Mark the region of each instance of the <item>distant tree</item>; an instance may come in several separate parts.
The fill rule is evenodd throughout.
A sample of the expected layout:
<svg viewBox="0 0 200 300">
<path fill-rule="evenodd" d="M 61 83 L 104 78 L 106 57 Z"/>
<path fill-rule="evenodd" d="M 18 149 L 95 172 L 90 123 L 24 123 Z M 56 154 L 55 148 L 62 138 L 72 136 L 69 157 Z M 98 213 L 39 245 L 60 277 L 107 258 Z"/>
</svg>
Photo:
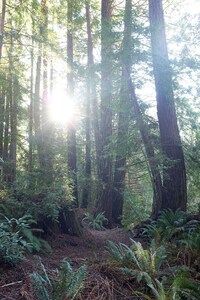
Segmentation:
<svg viewBox="0 0 200 300">
<path fill-rule="evenodd" d="M 73 25 L 74 6 L 75 4 L 73 0 L 69 0 L 68 2 L 67 15 L 67 62 L 68 66 L 67 79 L 67 84 L 68 96 L 72 98 L 73 100 L 74 94 L 74 69 L 73 48 L 73 37 L 74 27 L 73 29 L 74 23 Z M 75 125 L 71 123 L 71 124 L 68 125 L 68 138 L 67 140 L 68 158 L 67 157 L 68 162 L 69 172 L 74 184 L 74 202 L 77 207 L 78 205 L 78 196 L 77 175 L 77 161 L 76 140 L 76 132 Z"/>
<path fill-rule="evenodd" d="M 90 4 L 87 0 L 85 6 L 86 11 L 87 33 L 87 81 L 86 86 L 87 84 L 86 103 L 86 114 L 85 123 L 86 139 L 85 160 L 85 168 L 86 184 L 84 185 L 82 199 L 81 207 L 86 208 L 90 199 L 91 191 L 91 137 L 91 115 L 92 97 L 94 97 L 92 94 L 92 83 L 91 68 L 92 68 L 94 64 L 93 59 L 93 48 L 91 30 Z M 98 123 L 98 119 L 97 117 L 97 121 Z"/>
<path fill-rule="evenodd" d="M 2 7 L 1 14 L 0 29 L 0 60 L 1 62 L 2 53 L 3 43 L 5 32 L 5 24 L 6 8 L 6 0 L 2 0 Z"/>
</svg>

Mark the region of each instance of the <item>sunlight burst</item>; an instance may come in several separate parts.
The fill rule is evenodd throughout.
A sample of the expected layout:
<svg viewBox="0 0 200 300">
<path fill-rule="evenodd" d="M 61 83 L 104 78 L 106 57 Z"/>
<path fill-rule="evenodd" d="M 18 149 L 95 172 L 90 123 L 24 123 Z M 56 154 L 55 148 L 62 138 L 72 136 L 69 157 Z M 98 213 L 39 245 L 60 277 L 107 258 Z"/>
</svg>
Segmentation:
<svg viewBox="0 0 200 300">
<path fill-rule="evenodd" d="M 66 124 L 74 121 L 76 113 L 76 109 L 74 104 L 73 99 L 69 98 L 66 92 L 60 89 L 55 89 L 52 94 L 50 101 L 49 111 L 51 120 L 57 123 L 64 124 Z"/>
</svg>

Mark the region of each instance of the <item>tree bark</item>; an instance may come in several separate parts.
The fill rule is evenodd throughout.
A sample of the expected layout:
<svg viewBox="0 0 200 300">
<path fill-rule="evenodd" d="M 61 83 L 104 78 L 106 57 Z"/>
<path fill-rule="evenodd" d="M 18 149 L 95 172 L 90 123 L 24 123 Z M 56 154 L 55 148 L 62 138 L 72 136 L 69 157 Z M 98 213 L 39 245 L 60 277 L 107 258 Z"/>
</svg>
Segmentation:
<svg viewBox="0 0 200 300">
<path fill-rule="evenodd" d="M 149 15 L 151 35 L 152 54 L 153 62 L 153 67 L 156 89 L 157 109 L 160 133 L 162 151 L 163 153 L 163 179 L 162 202 L 161 209 L 170 208 L 174 211 L 179 208 L 186 211 L 187 199 L 186 176 L 184 157 L 177 121 L 172 84 L 172 73 L 168 56 L 168 52 L 166 39 L 164 15 L 163 9 L 162 0 L 149 0 Z"/>
<path fill-rule="evenodd" d="M 158 161 L 157 161 L 152 141 L 149 135 L 149 131 L 147 125 L 144 120 L 137 98 L 134 85 L 131 79 L 130 74 L 129 76 L 129 89 L 134 117 L 136 118 L 136 122 L 141 135 L 142 140 L 144 145 L 145 151 L 147 157 L 149 168 L 150 174 L 153 190 L 153 199 L 152 212 L 151 217 L 155 219 L 156 217 L 157 219 L 158 214 L 161 209 L 162 205 L 162 182 Z"/>
<path fill-rule="evenodd" d="M 73 68 L 74 70 L 73 57 L 73 9 L 74 3 L 73 5 L 73 0 L 69 0 L 68 2 L 67 19 L 67 62 L 68 66 L 67 81 L 68 97 L 71 97 L 73 100 L 74 94 L 74 75 Z M 73 191 L 74 201 L 75 206 L 78 207 L 79 204 L 78 199 L 77 173 L 77 161 L 76 140 L 76 132 L 75 125 L 71 123 L 68 127 L 68 138 L 67 143 L 68 141 L 68 166 L 71 179 L 72 177 L 74 187 Z"/>
<path fill-rule="evenodd" d="M 28 171 L 30 174 L 33 170 L 33 107 L 34 97 L 33 92 L 34 70 L 34 55 L 33 50 L 34 42 L 32 38 L 31 60 L 31 70 L 30 87 L 30 96 L 29 113 L 29 146 L 28 163 Z"/>
<path fill-rule="evenodd" d="M 0 94 L 0 158 L 3 158 L 3 146 L 4 134 L 4 130 L 5 114 L 5 88 L 6 87 L 2 86 Z"/>
<path fill-rule="evenodd" d="M 101 133 L 100 150 L 100 175 L 102 186 L 103 187 L 99 201 L 97 203 L 97 212 L 104 212 L 105 216 L 108 220 L 108 227 L 110 227 L 112 223 L 112 158 L 108 151 L 110 140 L 111 135 L 112 137 L 112 112 L 111 108 L 112 94 L 112 82 L 111 78 L 112 68 L 112 42 L 111 38 L 112 34 L 111 15 L 111 5 L 113 1 L 109 0 L 102 0 L 101 13 L 101 79 L 101 120 L 100 129 Z"/>
<path fill-rule="evenodd" d="M 4 31 L 5 22 L 6 8 L 6 0 L 2 0 L 2 8 L 1 15 L 0 30 L 0 60 L 1 62 L 2 54 L 3 45 Z"/>
<path fill-rule="evenodd" d="M 129 93 L 127 71 L 130 75 L 131 61 L 131 44 L 132 22 L 132 0 L 126 0 L 125 8 L 124 23 L 124 35 L 122 45 L 122 57 L 121 61 L 122 65 L 121 86 L 120 93 L 120 109 L 118 121 L 118 132 L 116 148 L 118 152 L 127 136 L 129 122 L 130 112 L 130 97 Z M 112 214 L 113 218 L 116 223 L 121 223 L 122 214 L 123 210 L 123 194 L 125 187 L 126 163 L 126 153 L 123 154 L 125 155 L 119 154 L 116 155 L 115 168 L 114 174 L 113 189 L 113 209 Z"/>
<path fill-rule="evenodd" d="M 37 59 L 36 71 L 35 84 L 34 104 L 33 107 L 34 123 L 35 135 L 36 139 L 37 149 L 39 164 L 40 168 L 42 165 L 42 151 L 41 147 L 42 143 L 41 128 L 41 101 L 40 97 L 41 83 L 41 69 L 42 61 L 41 54 L 42 50 L 41 47 L 41 43 L 39 43 L 39 50 L 38 48 L 39 53 Z"/>
<path fill-rule="evenodd" d="M 10 119 L 11 131 L 10 149 L 10 153 L 9 158 L 11 164 L 10 169 L 9 182 L 12 183 L 15 181 L 16 177 L 16 164 L 17 144 L 17 101 L 19 97 L 19 85 L 18 80 L 16 76 L 18 75 L 14 74 L 13 76 L 14 76 L 13 80 L 11 81 L 13 86 L 11 87 L 13 90 L 11 101 L 11 108 L 10 106 L 11 112 L 11 121 Z"/>
<path fill-rule="evenodd" d="M 91 109 L 90 109 L 92 113 L 91 120 L 94 130 L 95 147 L 96 153 L 96 157 L 97 173 L 99 179 L 100 177 L 100 135 L 99 114 L 98 103 L 97 98 L 96 85 L 95 76 L 96 78 L 93 50 L 92 32 L 91 27 L 90 8 L 89 1 L 87 1 L 86 4 L 86 10 L 87 32 L 87 48 L 88 70 L 88 82 L 90 90 L 90 97 Z"/>
<path fill-rule="evenodd" d="M 47 2 L 48 1 L 44 0 L 41 2 L 42 20 L 42 21 L 40 29 L 41 35 L 43 39 L 43 57 L 42 61 L 43 69 L 43 81 L 42 104 L 42 113 L 41 117 L 42 121 L 41 125 L 42 141 L 42 170 L 44 171 L 47 184 L 51 184 L 53 180 L 53 176 L 52 149 L 52 140 L 53 132 L 52 127 L 49 121 L 48 110 L 49 103 L 48 86 L 48 62 L 47 51 L 45 43 L 47 41 L 48 37 L 48 11 Z"/>
</svg>

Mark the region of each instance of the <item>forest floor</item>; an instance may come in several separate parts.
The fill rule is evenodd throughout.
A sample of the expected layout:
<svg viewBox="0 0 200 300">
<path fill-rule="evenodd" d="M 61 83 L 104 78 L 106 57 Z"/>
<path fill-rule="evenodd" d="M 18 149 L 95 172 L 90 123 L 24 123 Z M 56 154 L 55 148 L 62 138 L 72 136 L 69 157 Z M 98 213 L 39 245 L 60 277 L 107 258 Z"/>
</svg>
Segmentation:
<svg viewBox="0 0 200 300">
<path fill-rule="evenodd" d="M 113 276 L 109 270 L 109 255 L 106 249 L 107 241 L 109 240 L 117 243 L 120 242 L 130 245 L 130 235 L 121 228 L 107 229 L 100 231 L 92 230 L 85 228 L 82 236 L 80 237 L 72 236 L 64 234 L 55 234 L 47 237 L 48 242 L 52 248 L 52 253 L 40 255 L 42 262 L 46 269 L 48 274 L 60 266 L 61 261 L 66 258 L 70 261 L 71 265 L 75 270 L 82 265 L 86 263 L 87 267 L 88 275 L 84 283 L 84 287 L 79 298 L 82 300 L 93 300 L 97 299 L 102 300 L 129 299 L 133 299 L 132 287 L 125 284 L 119 284 L 119 281 Z M 30 255 L 22 262 L 15 267 L 1 266 L 0 269 L 0 300 L 36 300 L 30 275 L 34 271 L 38 271 L 38 255 Z"/>
</svg>

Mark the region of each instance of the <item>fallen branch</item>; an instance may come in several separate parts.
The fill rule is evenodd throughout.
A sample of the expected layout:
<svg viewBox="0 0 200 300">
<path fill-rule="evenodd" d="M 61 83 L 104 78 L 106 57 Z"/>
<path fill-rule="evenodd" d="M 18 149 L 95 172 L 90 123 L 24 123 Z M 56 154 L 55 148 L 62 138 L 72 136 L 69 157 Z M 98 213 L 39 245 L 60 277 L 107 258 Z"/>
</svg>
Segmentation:
<svg viewBox="0 0 200 300">
<path fill-rule="evenodd" d="M 19 284 L 23 282 L 24 281 L 16 281 L 18 282 L 14 282 L 10 283 L 0 286 L 0 288 L 2 288 L 15 285 L 15 284 Z"/>
</svg>

